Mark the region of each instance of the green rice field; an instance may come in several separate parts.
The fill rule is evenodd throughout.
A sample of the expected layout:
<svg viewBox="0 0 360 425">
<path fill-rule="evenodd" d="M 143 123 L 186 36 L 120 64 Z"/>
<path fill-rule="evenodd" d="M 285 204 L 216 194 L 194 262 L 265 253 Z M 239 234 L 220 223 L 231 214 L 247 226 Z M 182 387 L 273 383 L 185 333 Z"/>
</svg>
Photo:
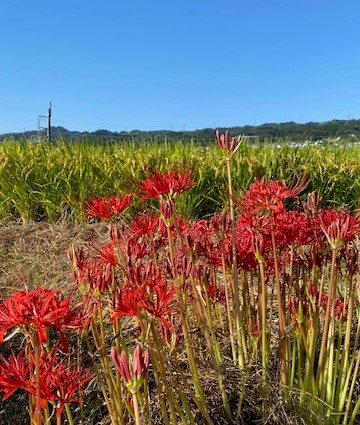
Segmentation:
<svg viewBox="0 0 360 425">
<path fill-rule="evenodd" d="M 180 212 L 190 217 L 204 217 L 213 213 L 223 205 L 226 198 L 227 179 L 221 156 L 215 142 L 205 146 L 189 142 L 164 143 L 146 142 L 142 144 L 128 143 L 108 143 L 59 141 L 53 144 L 35 143 L 29 141 L 17 142 L 8 139 L 0 145 L 0 218 L 12 216 L 24 220 L 44 220 L 55 222 L 65 215 L 75 221 L 82 220 L 83 206 L 87 199 L 96 196 L 107 196 L 134 191 L 133 179 L 141 179 L 155 169 L 160 170 L 173 169 L 190 171 L 197 185 L 183 197 L 178 207 Z M 257 178 L 284 180 L 288 185 L 302 177 L 311 180 L 306 192 L 316 190 L 326 204 L 334 206 L 346 206 L 356 210 L 360 203 L 360 151 L 357 147 L 335 148 L 305 147 L 296 149 L 285 144 L 280 148 L 272 145 L 248 146 L 244 143 L 238 151 L 232 161 L 232 170 L 235 192 L 240 195 Z M 132 211 L 143 208 L 139 203 L 134 203 Z"/>
</svg>

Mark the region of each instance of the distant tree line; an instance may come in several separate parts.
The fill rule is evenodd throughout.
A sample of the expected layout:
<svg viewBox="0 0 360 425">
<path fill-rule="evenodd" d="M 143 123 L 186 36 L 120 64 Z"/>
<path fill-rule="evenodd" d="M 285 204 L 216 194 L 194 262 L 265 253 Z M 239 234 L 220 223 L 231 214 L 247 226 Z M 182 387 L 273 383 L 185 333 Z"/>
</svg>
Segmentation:
<svg viewBox="0 0 360 425">
<path fill-rule="evenodd" d="M 355 140 L 360 139 L 360 120 L 351 119 L 353 120 L 334 120 L 320 123 L 312 122 L 302 124 L 293 122 L 281 123 L 268 123 L 256 126 L 239 126 L 228 128 L 223 127 L 219 128 L 220 133 L 229 130 L 230 134 L 236 136 L 240 134 L 254 137 L 261 142 L 272 142 L 280 139 L 294 142 L 315 141 L 340 138 L 351 139 Z M 52 134 L 55 139 L 86 139 L 100 141 L 108 141 L 112 140 L 117 141 L 156 141 L 163 142 L 164 140 L 173 141 L 187 141 L 192 140 L 202 143 L 207 143 L 214 140 L 215 128 L 208 128 L 191 131 L 172 131 L 166 130 L 148 131 L 134 130 L 130 131 L 112 132 L 104 129 L 91 132 L 86 132 L 70 131 L 62 127 L 52 127 Z M 0 140 L 8 139 L 10 137 L 17 139 L 36 139 L 37 135 L 37 131 L 29 131 L 24 133 L 4 134 L 0 136 Z"/>
</svg>

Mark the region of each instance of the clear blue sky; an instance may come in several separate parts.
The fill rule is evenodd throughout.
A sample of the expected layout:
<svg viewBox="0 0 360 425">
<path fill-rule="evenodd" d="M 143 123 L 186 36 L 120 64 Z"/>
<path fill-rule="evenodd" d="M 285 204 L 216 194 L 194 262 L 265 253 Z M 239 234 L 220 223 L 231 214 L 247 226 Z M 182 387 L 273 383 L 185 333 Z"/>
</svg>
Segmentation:
<svg viewBox="0 0 360 425">
<path fill-rule="evenodd" d="M 37 115 L 46 115 L 50 100 L 53 107 L 53 125 L 81 131 L 104 129 L 115 131 L 138 129 L 192 130 L 198 128 L 294 121 L 299 122 L 360 118 L 360 0 L 354 0 L 111 0 L 64 0 L 60 1 L 38 0 L 1 0 L 0 47 L 0 133 L 37 129 Z"/>
</svg>

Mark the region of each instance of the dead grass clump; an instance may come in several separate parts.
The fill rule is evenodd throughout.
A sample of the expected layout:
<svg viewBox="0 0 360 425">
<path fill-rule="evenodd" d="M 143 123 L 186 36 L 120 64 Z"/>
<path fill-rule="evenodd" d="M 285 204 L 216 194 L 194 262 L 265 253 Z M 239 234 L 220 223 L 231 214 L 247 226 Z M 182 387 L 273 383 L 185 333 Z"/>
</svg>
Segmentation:
<svg viewBox="0 0 360 425">
<path fill-rule="evenodd" d="M 25 283 L 31 288 L 41 285 L 50 288 L 56 288 L 66 293 L 72 285 L 72 268 L 68 260 L 68 252 L 71 244 L 88 246 L 93 242 L 105 237 L 107 230 L 105 225 L 99 224 L 86 224 L 74 225 L 63 221 L 56 224 L 51 224 L 44 222 L 39 222 L 24 224 L 20 222 L 0 223 L 0 287 L 4 290 L 14 288 L 22 288 Z"/>
</svg>

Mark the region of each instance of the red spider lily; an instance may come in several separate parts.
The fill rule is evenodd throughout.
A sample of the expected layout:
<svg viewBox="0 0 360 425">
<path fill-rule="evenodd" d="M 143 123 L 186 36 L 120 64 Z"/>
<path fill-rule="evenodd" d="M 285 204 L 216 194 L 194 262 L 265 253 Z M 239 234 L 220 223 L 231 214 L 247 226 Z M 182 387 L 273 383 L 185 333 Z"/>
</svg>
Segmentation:
<svg viewBox="0 0 360 425">
<path fill-rule="evenodd" d="M 306 294 L 310 302 L 314 304 L 315 303 L 317 302 L 319 294 L 318 290 L 316 289 L 314 284 L 313 281 L 309 280 L 307 285 L 306 288 Z"/>
<path fill-rule="evenodd" d="M 156 269 L 154 263 L 150 260 L 146 262 L 140 262 L 138 259 L 135 264 L 131 264 L 130 258 L 125 270 L 125 274 L 128 281 L 131 285 L 140 287 L 151 278 L 159 275 L 159 273 Z"/>
<path fill-rule="evenodd" d="M 133 317 L 141 315 L 140 301 L 144 299 L 144 289 L 140 287 L 136 287 L 131 285 L 127 285 L 120 291 L 114 302 L 114 306 L 112 314 L 111 321 L 113 321 L 120 317 L 129 316 Z"/>
<path fill-rule="evenodd" d="M 68 257 L 74 268 L 76 270 L 81 272 L 85 272 L 85 271 L 88 266 L 88 264 L 85 258 L 85 254 L 83 248 L 81 247 L 75 250 L 74 246 L 73 245 L 71 249 L 68 253 Z"/>
<path fill-rule="evenodd" d="M 162 325 L 160 329 L 162 335 L 165 342 L 169 347 L 170 351 L 174 350 L 178 345 L 179 344 L 182 337 L 182 328 L 181 323 L 179 320 L 176 325 L 175 322 L 175 316 L 173 315 L 172 314 L 169 325 L 168 327 Z"/>
<path fill-rule="evenodd" d="M 131 194 L 126 194 L 123 196 L 114 196 L 107 199 L 106 197 L 92 199 L 88 200 L 86 205 L 87 209 L 87 216 L 90 217 L 100 218 L 102 220 L 109 219 L 120 214 L 122 212 L 131 204 L 133 198 Z"/>
<path fill-rule="evenodd" d="M 130 236 L 127 241 L 124 241 L 124 243 L 119 245 L 119 248 L 123 251 L 126 256 L 128 260 L 134 257 L 137 261 L 138 260 L 144 257 L 150 252 L 151 246 L 149 246 L 149 242 L 142 239 L 143 238 L 138 238 Z"/>
<path fill-rule="evenodd" d="M 40 342 L 45 343 L 47 339 L 46 329 L 53 328 L 58 330 L 63 341 L 65 344 L 66 339 L 63 333 L 64 328 L 73 329 L 80 329 L 84 324 L 84 317 L 81 317 L 80 311 L 72 309 L 71 302 L 66 299 L 61 299 L 59 292 L 42 288 L 38 288 L 32 291 L 15 291 L 12 296 L 4 301 L 0 306 L 0 342 L 3 342 L 4 336 L 8 330 L 15 327 L 20 328 L 26 332 L 36 332 L 39 338 Z"/>
<path fill-rule="evenodd" d="M 315 223 L 317 223 L 325 234 L 329 243 L 332 248 L 336 248 L 353 240 L 359 232 L 360 226 L 360 221 L 359 217 L 354 216 L 347 212 L 333 209 L 321 210 L 315 219 Z"/>
<path fill-rule="evenodd" d="M 35 363 L 33 353 L 27 359 L 23 350 L 16 355 L 12 352 L 8 359 L 1 357 L 0 362 L 0 391 L 4 392 L 3 400 L 5 400 L 13 394 L 18 389 L 24 389 L 29 395 L 36 396 L 36 388 Z M 48 380 L 53 364 L 54 356 L 50 355 L 47 353 L 43 353 L 40 360 L 40 374 L 39 378 L 40 384 L 40 400 L 41 407 L 46 407 L 46 401 L 54 401 L 54 395 L 49 386 Z"/>
<path fill-rule="evenodd" d="M 160 197 L 164 197 L 170 199 L 193 187 L 195 183 L 191 178 L 189 173 L 179 173 L 175 170 L 171 170 L 173 171 L 161 173 L 156 171 L 143 182 L 137 182 L 137 186 L 139 187 L 139 193 L 143 199 L 157 199 Z"/>
<path fill-rule="evenodd" d="M 185 241 L 186 239 L 187 246 L 192 254 L 198 257 L 205 255 L 209 252 L 214 244 L 211 239 L 211 231 L 209 230 L 208 221 L 204 220 L 196 220 L 187 229 L 184 235 Z"/>
<path fill-rule="evenodd" d="M 46 408 L 46 401 L 56 403 L 57 410 L 56 417 L 60 416 L 64 408 L 66 403 L 75 402 L 79 403 L 80 399 L 75 397 L 76 392 L 80 391 L 81 388 L 91 377 L 87 372 L 65 366 L 64 359 L 61 363 L 57 363 L 55 350 L 50 353 L 42 353 L 40 360 L 40 388 L 41 406 Z M 36 396 L 36 387 L 35 366 L 33 356 L 26 358 L 23 350 L 16 355 L 13 352 L 8 359 L 0 357 L 0 392 L 4 393 L 3 400 L 8 399 L 17 389 L 23 389 L 32 396 Z"/>
<path fill-rule="evenodd" d="M 169 275 L 174 280 L 175 276 L 174 270 L 176 270 L 176 276 L 180 277 L 181 276 L 184 278 L 188 278 L 191 272 L 193 265 L 193 263 L 189 257 L 180 252 L 178 252 L 178 253 L 174 259 L 174 264 L 171 264 L 171 262 L 169 258 L 168 259 L 165 266 L 167 271 Z"/>
<path fill-rule="evenodd" d="M 165 327 L 169 326 L 166 316 L 177 310 L 176 309 L 173 304 L 174 296 L 176 288 L 169 289 L 167 284 L 161 281 L 161 279 L 155 279 L 157 280 L 149 285 L 149 292 L 147 298 L 141 299 L 139 303 L 140 307 L 146 311 L 160 320 L 160 321 Z"/>
<path fill-rule="evenodd" d="M 295 244 L 302 246 L 309 244 L 314 234 L 314 230 L 309 216 L 303 213 L 292 210 L 290 211 L 283 211 L 277 214 L 274 214 L 274 218 L 275 236 L 277 244 L 279 248 L 285 245 Z"/>
<path fill-rule="evenodd" d="M 112 231 L 111 237 L 114 248 L 116 247 L 118 251 L 126 256 L 119 256 L 123 261 L 121 263 L 134 257 L 138 260 L 148 254 L 151 249 L 153 248 L 151 239 L 138 234 L 133 233 L 130 228 L 130 231 L 126 231 L 125 229 L 121 229 L 117 231 Z"/>
<path fill-rule="evenodd" d="M 152 214 L 140 214 L 135 217 L 132 223 L 130 228 L 131 234 L 135 237 L 140 237 L 149 238 L 153 240 L 157 239 L 164 241 L 167 237 L 166 228 L 163 221 L 158 215 Z"/>
<path fill-rule="evenodd" d="M 345 303 L 344 298 L 338 295 L 336 295 L 333 302 L 334 302 L 334 315 L 337 320 L 343 320 L 345 321 L 347 317 L 347 312 Z M 327 294 L 323 293 L 322 292 L 321 299 L 321 306 L 322 306 L 324 310 L 323 309 L 324 314 L 327 307 L 328 301 L 329 303 L 329 298 Z"/>
<path fill-rule="evenodd" d="M 229 151 L 229 152 L 233 153 L 237 150 L 241 143 L 243 139 L 241 135 L 240 135 L 236 138 L 237 137 L 232 137 L 230 138 L 229 132 L 227 129 L 225 133 L 220 135 L 218 128 L 215 133 L 217 143 L 220 149 Z"/>
<path fill-rule="evenodd" d="M 349 248 L 351 247 L 346 247 L 345 252 L 346 272 L 349 277 L 353 277 L 358 273 L 359 269 L 359 253 L 357 249 Z M 342 273 L 341 266 L 340 268 L 340 273 Z"/>
<path fill-rule="evenodd" d="M 124 352 L 119 353 L 115 347 L 111 347 L 111 355 L 116 368 L 120 373 L 124 380 L 126 386 L 131 393 L 134 394 L 138 392 L 143 383 L 147 373 L 149 365 L 149 351 L 143 352 L 140 344 L 138 344 L 135 349 L 132 362 L 126 356 Z"/>
<path fill-rule="evenodd" d="M 2 400 L 6 400 L 16 391 L 21 388 L 26 389 L 29 383 L 29 364 L 24 355 L 24 349 L 18 353 L 17 357 L 13 352 L 8 358 L 1 356 L 0 359 L 0 392 L 4 393 Z"/>
<path fill-rule="evenodd" d="M 97 256 L 103 263 L 108 264 L 109 264 L 114 267 L 118 264 L 116 257 L 115 259 L 115 254 L 114 249 L 115 245 L 114 241 L 110 241 L 112 242 L 105 244 L 102 248 L 98 248 L 97 250 L 98 254 Z"/>
<path fill-rule="evenodd" d="M 165 225 L 168 227 L 170 227 L 174 220 L 175 216 L 175 203 L 174 199 L 165 199 L 161 197 L 159 207 L 160 205 L 160 212 L 161 216 L 164 221 Z"/>
<path fill-rule="evenodd" d="M 74 268 L 74 280 L 81 290 L 89 291 L 97 295 L 106 293 L 116 282 L 116 276 L 112 271 L 114 266 L 115 258 L 110 247 L 105 246 L 103 250 L 99 249 L 99 257 L 100 257 L 89 263 L 85 258 L 84 252 L 81 247 L 76 250 L 72 249 L 69 253 L 69 258 Z"/>
<path fill-rule="evenodd" d="M 271 245 L 271 238 L 269 221 L 267 216 L 261 216 L 239 215 L 236 227 L 236 236 L 237 260 L 239 268 L 244 270 L 251 271 L 256 270 L 259 260 L 264 261 L 265 254 Z M 231 260 L 231 252 L 230 239 L 227 242 L 228 259 Z"/>
<path fill-rule="evenodd" d="M 116 277 L 112 272 L 112 268 L 111 264 L 105 264 L 95 261 L 88 266 L 86 277 L 83 283 L 87 283 L 89 291 L 95 295 L 99 295 L 108 293 L 116 283 Z"/>
<path fill-rule="evenodd" d="M 88 372 L 80 369 L 75 369 L 69 366 L 65 366 L 64 360 L 60 363 L 53 367 L 50 375 L 49 376 L 49 385 L 56 400 L 56 417 L 60 416 L 64 408 L 67 403 L 81 403 L 81 398 L 76 395 L 84 392 L 83 387 L 85 383 L 89 381 L 92 377 Z"/>
<path fill-rule="evenodd" d="M 252 249 L 254 253 L 256 258 L 259 262 L 259 263 L 263 263 L 264 261 L 264 239 L 262 234 L 260 233 L 254 233 L 252 239 Z"/>
<path fill-rule="evenodd" d="M 297 196 L 307 185 L 307 183 L 301 182 L 292 188 L 288 188 L 283 181 L 275 181 L 271 180 L 266 183 L 264 179 L 258 180 L 251 184 L 249 189 L 246 193 L 241 205 L 248 214 L 255 214 L 259 212 L 275 211 L 280 212 L 284 210 L 283 201 L 290 198 L 297 198 Z"/>
<path fill-rule="evenodd" d="M 304 211 L 309 215 L 314 215 L 319 211 L 321 207 L 322 197 L 318 196 L 315 192 L 310 192 L 312 193 L 308 194 L 307 199 L 306 201 L 302 203 Z"/>
<path fill-rule="evenodd" d="M 288 303 L 288 310 L 290 314 L 292 321 L 295 326 L 297 326 L 305 322 L 306 317 L 307 319 L 308 309 L 308 303 L 307 299 L 304 299 L 304 296 L 300 297 L 289 296 Z"/>
</svg>

